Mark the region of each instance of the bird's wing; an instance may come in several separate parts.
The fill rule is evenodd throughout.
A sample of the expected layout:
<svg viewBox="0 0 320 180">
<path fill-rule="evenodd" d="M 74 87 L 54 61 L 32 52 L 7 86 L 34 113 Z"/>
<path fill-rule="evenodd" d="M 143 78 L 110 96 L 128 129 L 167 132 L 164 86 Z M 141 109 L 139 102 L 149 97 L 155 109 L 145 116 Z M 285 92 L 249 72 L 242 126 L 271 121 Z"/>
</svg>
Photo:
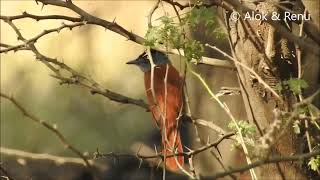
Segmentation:
<svg viewBox="0 0 320 180">
<path fill-rule="evenodd" d="M 151 79 L 151 73 L 146 71 L 145 76 L 145 82 L 146 92 L 151 111 L 154 119 L 160 128 L 161 121 L 160 123 L 161 115 L 165 117 L 170 119 L 177 118 L 181 109 L 182 105 L 182 79 L 176 69 L 171 65 L 169 65 L 169 69 L 167 79 L 167 83 L 164 81 L 166 73 L 166 65 L 163 65 L 156 68 L 154 72 L 154 87 L 153 87 L 155 94 L 157 103 L 155 102 L 152 94 L 152 89 L 150 85 Z M 165 86 L 167 86 L 167 93 L 165 93 Z M 166 106 L 166 111 L 164 110 Z"/>
<path fill-rule="evenodd" d="M 173 149 L 177 148 L 178 152 L 182 152 L 183 150 L 179 131 L 178 124 L 178 117 L 182 109 L 183 95 L 182 97 L 183 91 L 182 90 L 183 86 L 182 79 L 179 75 L 178 71 L 171 65 L 169 65 L 169 70 L 167 76 L 167 80 L 165 84 L 166 70 L 166 65 L 162 65 L 155 69 L 154 76 L 154 87 L 152 88 L 150 87 L 151 81 L 151 73 L 146 71 L 145 76 L 145 84 L 147 96 L 151 111 L 153 115 L 155 121 L 163 134 L 162 135 L 162 142 L 165 154 L 172 154 Z M 167 167 L 174 170 L 178 169 L 177 161 L 181 165 L 183 164 L 184 160 L 183 156 L 179 156 L 176 161 L 175 157 L 167 158 L 166 163 Z M 154 102 L 153 94 L 151 89 L 153 89 L 155 93 L 156 101 L 158 102 Z M 165 116 L 165 119 L 161 118 L 161 116 Z"/>
</svg>

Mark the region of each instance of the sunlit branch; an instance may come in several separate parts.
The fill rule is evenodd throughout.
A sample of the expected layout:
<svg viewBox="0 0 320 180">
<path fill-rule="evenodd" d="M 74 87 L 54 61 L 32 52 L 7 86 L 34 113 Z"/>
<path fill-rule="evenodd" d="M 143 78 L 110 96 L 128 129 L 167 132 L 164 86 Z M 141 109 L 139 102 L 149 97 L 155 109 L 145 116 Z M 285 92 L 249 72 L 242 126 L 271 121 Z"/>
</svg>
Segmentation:
<svg viewBox="0 0 320 180">
<path fill-rule="evenodd" d="M 70 157 L 65 157 L 48 154 L 44 154 L 34 153 L 23 151 L 15 149 L 6 148 L 4 147 L 0 147 L 1 154 L 3 155 L 10 156 L 14 156 L 18 158 L 25 158 L 35 160 L 48 160 L 60 165 L 60 164 L 71 163 L 82 165 L 86 165 L 83 160 L 82 158 Z M 91 164 L 93 164 L 93 160 L 89 160 L 87 161 Z"/>
</svg>

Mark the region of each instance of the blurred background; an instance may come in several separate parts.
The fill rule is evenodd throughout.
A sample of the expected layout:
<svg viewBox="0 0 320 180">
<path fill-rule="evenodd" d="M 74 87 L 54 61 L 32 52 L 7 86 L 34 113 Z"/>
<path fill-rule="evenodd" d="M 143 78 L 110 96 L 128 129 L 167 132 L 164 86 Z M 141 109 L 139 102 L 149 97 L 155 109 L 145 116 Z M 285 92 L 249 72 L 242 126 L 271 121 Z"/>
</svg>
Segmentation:
<svg viewBox="0 0 320 180">
<path fill-rule="evenodd" d="M 101 152 L 126 152 L 133 153 L 129 148 L 136 142 L 147 142 L 151 147 L 158 141 L 151 141 L 153 136 L 157 139 L 158 131 L 151 119 L 151 114 L 139 107 L 112 102 L 106 98 L 98 95 L 91 95 L 89 91 L 77 86 L 59 85 L 58 81 L 49 75 L 53 73 L 46 67 L 35 59 L 33 53 L 24 51 L 1 54 L 1 92 L 13 95 L 28 110 L 40 118 L 56 125 L 59 129 L 73 145 L 83 152 L 94 153 L 98 147 Z M 132 42 L 117 34 L 97 26 L 88 25 L 80 28 L 75 28 L 71 31 L 64 29 L 59 34 L 53 33 L 35 43 L 40 52 L 50 57 L 57 58 L 81 73 L 94 79 L 107 89 L 135 98 L 145 100 L 143 76 L 139 69 L 125 64 L 129 60 L 136 58 L 144 49 L 144 47 Z M 51 132 L 26 118 L 9 102 L 1 99 L 1 146 L 36 153 L 45 153 L 63 156 L 76 156 L 71 152 L 63 148 L 60 142 Z M 143 37 L 147 29 L 147 16 L 150 10 L 154 5 L 155 1 L 74 1 L 77 5 L 92 14 L 108 21 L 115 20 L 119 25 Z M 227 130 L 228 118 L 215 102 L 211 100 L 200 83 L 188 75 L 187 81 L 190 94 L 190 98 L 193 115 L 213 122 Z M 1 15 L 18 15 L 25 11 L 29 13 L 38 15 L 55 14 L 77 16 L 73 12 L 57 7 L 37 5 L 34 1 L 17 1 L 1 0 Z M 222 86 L 237 86 L 237 81 L 234 72 L 228 69 L 199 65 L 197 69 L 216 93 Z M 56 28 L 64 21 L 58 20 L 35 21 L 28 19 L 14 21 L 25 37 L 30 38 L 40 33 L 45 29 Z M 204 153 L 196 157 L 196 168 L 203 174 L 212 174 L 214 170 L 222 169 L 210 153 Z M 241 104 L 241 97 L 222 97 L 237 119 L 244 119 L 246 114 Z M 1 20 L 1 42 L 14 45 L 20 43 L 11 27 Z M 216 45 L 223 49 L 228 49 L 227 41 L 218 40 L 213 37 L 206 37 L 199 26 L 199 32 L 190 35 L 204 42 L 215 41 Z M 195 130 L 193 126 L 185 127 L 184 140 L 188 146 L 197 147 L 202 146 L 196 139 L 194 134 Z M 222 153 L 223 161 L 229 164 L 234 164 L 233 158 L 234 152 L 230 150 L 230 142 L 226 141 L 219 146 Z M 217 134 L 204 128 L 199 128 L 200 138 L 214 140 Z M 163 15 L 163 10 L 173 15 L 173 8 L 164 4 L 161 10 L 157 10 L 153 17 L 157 19 Z M 212 52 L 206 51 L 207 55 L 222 58 Z M 178 61 L 173 62 L 179 65 Z"/>
<path fill-rule="evenodd" d="M 149 113 L 138 107 L 116 103 L 100 96 L 93 96 L 86 90 L 76 86 L 59 85 L 57 80 L 49 76 L 52 72 L 41 63 L 36 60 L 32 52 L 21 51 L 16 53 L 1 54 L 1 91 L 13 95 L 31 112 L 41 118 L 57 125 L 58 129 L 81 150 L 91 152 L 98 148 L 102 151 L 126 151 L 132 142 L 143 140 L 146 134 L 154 129 Z M 80 28 L 76 28 L 71 31 L 63 29 L 59 34 L 53 33 L 40 40 L 36 45 L 42 53 L 50 57 L 55 57 L 80 72 L 93 78 L 103 86 L 114 91 L 131 97 L 145 99 L 144 94 L 143 74 L 136 68 L 125 64 L 128 60 L 136 58 L 145 48 L 127 40 L 123 37 L 117 34 L 96 26 L 85 26 Z M 42 127 L 22 117 L 21 113 L 7 102 L 2 102 L 1 107 L 1 140 L 2 146 L 36 152 L 63 155 L 71 155 L 69 151 L 66 151 L 52 134 Z M 97 1 L 93 2 L 80 0 L 77 4 L 93 14 L 110 21 L 114 19 L 124 27 L 138 34 L 143 36 L 147 28 L 147 16 L 150 8 L 154 3 L 150 1 Z M 51 14 L 76 15 L 62 8 L 55 8 L 47 5 L 41 11 L 41 5 L 36 5 L 35 1 L 1 1 L 1 15 L 15 15 L 20 14 L 24 11 L 38 15 Z M 36 22 L 30 19 L 15 21 L 24 36 L 31 38 L 40 33 L 45 29 L 55 28 L 61 25 L 62 21 L 52 20 Z M 10 44 L 18 44 L 15 32 L 5 23 L 1 20 L 1 41 Z"/>
</svg>

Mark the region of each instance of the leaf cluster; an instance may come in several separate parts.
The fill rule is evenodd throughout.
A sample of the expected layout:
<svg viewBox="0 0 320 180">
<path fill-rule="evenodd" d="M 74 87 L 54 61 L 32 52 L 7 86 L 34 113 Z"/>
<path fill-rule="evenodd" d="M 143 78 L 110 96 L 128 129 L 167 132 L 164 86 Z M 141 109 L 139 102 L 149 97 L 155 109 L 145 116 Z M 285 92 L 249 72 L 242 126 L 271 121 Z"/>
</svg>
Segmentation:
<svg viewBox="0 0 320 180">
<path fill-rule="evenodd" d="M 209 36 L 213 35 L 218 38 L 220 39 L 225 38 L 225 34 L 224 32 L 217 22 L 216 15 L 215 11 L 213 9 L 202 7 L 198 8 L 193 8 L 190 12 L 186 14 L 186 16 L 182 18 L 182 21 L 183 25 L 186 25 L 192 29 L 192 30 L 199 26 L 201 24 L 203 24 L 205 28 L 205 34 Z"/>
<path fill-rule="evenodd" d="M 248 122 L 241 120 L 237 122 L 237 125 L 233 122 L 230 122 L 228 125 L 228 126 L 231 130 L 238 131 L 237 127 L 238 126 L 243 136 L 246 136 L 251 135 L 255 133 L 256 133 L 256 129 L 253 125 L 248 123 Z"/>
<path fill-rule="evenodd" d="M 177 23 L 171 18 L 167 16 L 163 16 L 159 19 L 160 21 L 159 25 L 149 28 L 145 36 L 146 39 L 145 44 L 146 46 L 155 47 L 159 46 L 164 45 L 169 48 L 176 49 L 183 49 L 185 57 L 189 60 L 194 59 L 198 60 L 202 57 L 204 50 L 203 44 L 196 40 L 187 38 L 185 35 L 184 27 L 187 26 L 192 30 L 199 26 L 202 23 L 205 27 L 205 33 L 211 35 L 216 35 L 216 37 L 221 38 L 225 35 L 219 26 L 216 19 L 214 10 L 209 8 L 201 7 L 199 8 L 192 8 L 185 16 L 181 18 L 181 22 Z"/>
<path fill-rule="evenodd" d="M 282 92 L 286 90 L 287 90 L 291 91 L 294 95 L 298 95 L 302 93 L 302 90 L 308 87 L 308 86 L 307 82 L 302 79 L 296 78 L 290 78 L 289 80 L 283 81 L 282 81 L 275 86 L 277 87 L 275 87 L 277 91 Z"/>
<path fill-rule="evenodd" d="M 308 162 L 308 166 L 309 166 L 311 170 L 316 171 L 320 168 L 320 156 L 319 155 L 315 157 L 312 157 L 310 161 Z"/>
</svg>

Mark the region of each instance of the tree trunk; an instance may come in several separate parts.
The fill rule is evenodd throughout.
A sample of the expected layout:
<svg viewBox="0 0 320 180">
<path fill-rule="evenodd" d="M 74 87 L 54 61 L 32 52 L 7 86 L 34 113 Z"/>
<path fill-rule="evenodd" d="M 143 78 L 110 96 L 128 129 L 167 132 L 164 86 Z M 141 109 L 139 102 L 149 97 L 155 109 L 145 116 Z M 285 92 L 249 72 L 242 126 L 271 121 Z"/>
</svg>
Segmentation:
<svg viewBox="0 0 320 180">
<path fill-rule="evenodd" d="M 231 12 L 227 12 L 227 23 L 230 39 L 234 53 L 233 55 L 238 61 L 254 70 L 270 87 L 274 88 L 276 84 L 291 77 L 296 77 L 297 73 L 297 63 L 296 56 L 291 55 L 295 52 L 294 45 L 278 34 L 275 28 L 265 22 L 256 19 L 244 20 L 240 18 L 239 20 L 232 19 Z M 294 97 L 289 95 L 284 98 L 285 103 L 282 103 L 261 84 L 256 77 L 241 66 L 236 65 L 239 77 L 239 82 L 249 122 L 255 124 L 261 137 L 270 129 L 270 125 L 274 122 L 275 116 L 275 109 L 286 111 L 290 111 L 292 105 L 295 101 Z M 282 163 L 280 164 L 272 164 L 263 166 L 255 169 L 259 178 L 264 179 L 270 178 L 271 174 L 273 179 L 282 179 L 282 175 L 289 179 L 308 179 L 298 163 Z M 272 146 L 271 154 L 276 154 L 287 155 L 299 153 L 301 145 L 300 141 L 293 132 L 292 128 L 288 128 L 280 140 Z M 285 13 L 272 4 L 266 1 L 257 3 L 242 3 L 246 6 L 261 13 L 268 13 L 272 12 Z M 317 83 L 317 70 L 308 75 L 312 77 L 309 83 Z M 260 150 L 258 156 L 265 156 L 268 154 L 262 154 Z M 283 21 L 281 26 L 286 27 Z M 310 93 L 315 90 L 313 88 Z"/>
</svg>

